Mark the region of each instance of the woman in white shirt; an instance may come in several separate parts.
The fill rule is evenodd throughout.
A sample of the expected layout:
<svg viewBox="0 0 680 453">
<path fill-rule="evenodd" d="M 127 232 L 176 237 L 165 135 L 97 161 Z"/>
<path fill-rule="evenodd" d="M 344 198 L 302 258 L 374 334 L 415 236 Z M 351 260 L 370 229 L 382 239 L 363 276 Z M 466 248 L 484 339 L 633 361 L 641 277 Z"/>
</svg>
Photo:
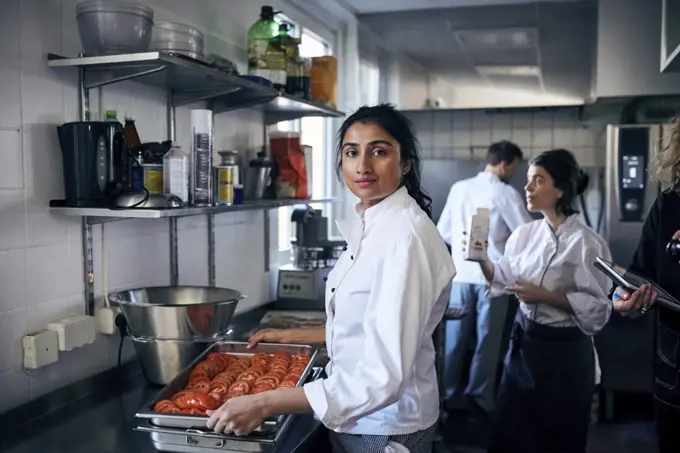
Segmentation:
<svg viewBox="0 0 680 453">
<path fill-rule="evenodd" d="M 338 222 L 339 229 L 348 246 L 327 278 L 326 289 L 326 327 L 320 329 L 266 330 L 256 333 L 250 341 L 320 343 L 325 340 L 330 359 L 326 371 L 327 377 L 294 389 L 284 389 L 231 399 L 211 415 L 207 426 L 218 432 L 233 432 L 240 435 L 250 432 L 267 417 L 286 413 L 313 412 L 329 430 L 334 451 L 340 453 L 395 452 L 430 453 L 439 412 L 435 357 L 432 335 L 447 306 L 451 282 L 455 271 L 446 247 L 430 217 L 430 198 L 420 189 L 420 162 L 417 143 L 408 120 L 390 105 L 361 108 L 346 120 L 339 132 L 337 170 L 348 188 L 360 201 L 356 208 L 356 218 Z"/>
<path fill-rule="evenodd" d="M 541 212 L 544 218 L 521 226 L 510 235 L 503 257 L 498 261 L 481 263 L 492 293 L 515 293 L 520 301 L 499 393 L 496 417 L 488 453 L 585 453 L 592 398 L 595 385 L 595 360 L 592 338 L 607 322 L 611 313 L 611 302 L 607 299 L 608 280 L 592 266 L 597 256 L 610 260 L 610 250 L 601 237 L 581 223 L 572 205 L 575 198 L 586 190 L 588 181 L 587 174 L 580 170 L 572 154 L 565 150 L 553 150 L 542 153 L 531 161 L 525 190 L 528 209 L 533 212 Z"/>
</svg>

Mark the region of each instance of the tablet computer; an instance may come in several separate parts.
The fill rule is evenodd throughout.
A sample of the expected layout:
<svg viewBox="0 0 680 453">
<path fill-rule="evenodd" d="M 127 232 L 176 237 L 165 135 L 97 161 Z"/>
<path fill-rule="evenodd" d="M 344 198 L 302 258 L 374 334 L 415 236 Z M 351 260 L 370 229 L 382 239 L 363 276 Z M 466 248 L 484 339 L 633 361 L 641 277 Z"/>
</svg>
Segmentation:
<svg viewBox="0 0 680 453">
<path fill-rule="evenodd" d="M 595 262 L 593 263 L 595 267 L 609 277 L 613 281 L 615 285 L 619 286 L 631 292 L 636 291 L 640 287 L 647 284 L 651 285 L 653 290 L 657 292 L 657 296 L 656 303 L 676 311 L 680 311 L 680 302 L 653 281 L 634 272 L 597 257 Z"/>
</svg>

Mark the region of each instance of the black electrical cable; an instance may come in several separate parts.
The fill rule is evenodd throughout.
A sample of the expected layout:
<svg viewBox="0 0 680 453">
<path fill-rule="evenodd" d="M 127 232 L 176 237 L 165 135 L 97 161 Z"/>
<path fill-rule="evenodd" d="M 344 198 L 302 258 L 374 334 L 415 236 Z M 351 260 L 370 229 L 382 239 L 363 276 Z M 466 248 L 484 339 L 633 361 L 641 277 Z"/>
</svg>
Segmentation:
<svg viewBox="0 0 680 453">
<path fill-rule="evenodd" d="M 122 351 L 127 330 L 127 323 L 124 316 L 122 314 L 118 314 L 115 319 L 115 324 L 118 329 L 120 335 L 120 339 L 118 348 L 117 361 L 117 366 L 120 367 L 122 363 Z"/>
</svg>

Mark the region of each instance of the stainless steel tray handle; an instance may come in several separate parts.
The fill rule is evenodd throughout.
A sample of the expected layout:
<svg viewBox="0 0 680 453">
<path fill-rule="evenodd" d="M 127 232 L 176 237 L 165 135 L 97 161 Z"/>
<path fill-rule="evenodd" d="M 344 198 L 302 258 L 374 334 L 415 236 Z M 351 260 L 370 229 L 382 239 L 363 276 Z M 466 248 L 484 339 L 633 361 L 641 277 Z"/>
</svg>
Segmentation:
<svg viewBox="0 0 680 453">
<path fill-rule="evenodd" d="M 186 429 L 187 433 L 191 433 L 195 434 L 200 437 L 195 437 L 190 434 L 187 434 L 186 439 L 186 443 L 193 446 L 198 446 L 214 448 L 223 448 L 225 444 L 225 439 L 220 439 L 213 436 L 209 436 L 208 433 L 201 431 L 202 430 Z M 205 441 L 201 442 L 202 438 Z M 205 444 L 210 443 L 207 445 Z"/>
</svg>

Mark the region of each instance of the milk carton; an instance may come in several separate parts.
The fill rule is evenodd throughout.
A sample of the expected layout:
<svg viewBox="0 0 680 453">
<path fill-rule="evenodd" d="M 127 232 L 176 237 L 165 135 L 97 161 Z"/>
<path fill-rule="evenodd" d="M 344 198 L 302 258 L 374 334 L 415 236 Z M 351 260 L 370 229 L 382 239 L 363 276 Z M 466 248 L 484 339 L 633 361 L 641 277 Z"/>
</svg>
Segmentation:
<svg viewBox="0 0 680 453">
<path fill-rule="evenodd" d="M 488 247 L 488 241 L 490 225 L 490 213 L 488 208 L 477 208 L 477 212 L 471 217 L 467 232 L 463 254 L 465 260 L 481 262 L 488 259 L 487 251 Z"/>
</svg>

